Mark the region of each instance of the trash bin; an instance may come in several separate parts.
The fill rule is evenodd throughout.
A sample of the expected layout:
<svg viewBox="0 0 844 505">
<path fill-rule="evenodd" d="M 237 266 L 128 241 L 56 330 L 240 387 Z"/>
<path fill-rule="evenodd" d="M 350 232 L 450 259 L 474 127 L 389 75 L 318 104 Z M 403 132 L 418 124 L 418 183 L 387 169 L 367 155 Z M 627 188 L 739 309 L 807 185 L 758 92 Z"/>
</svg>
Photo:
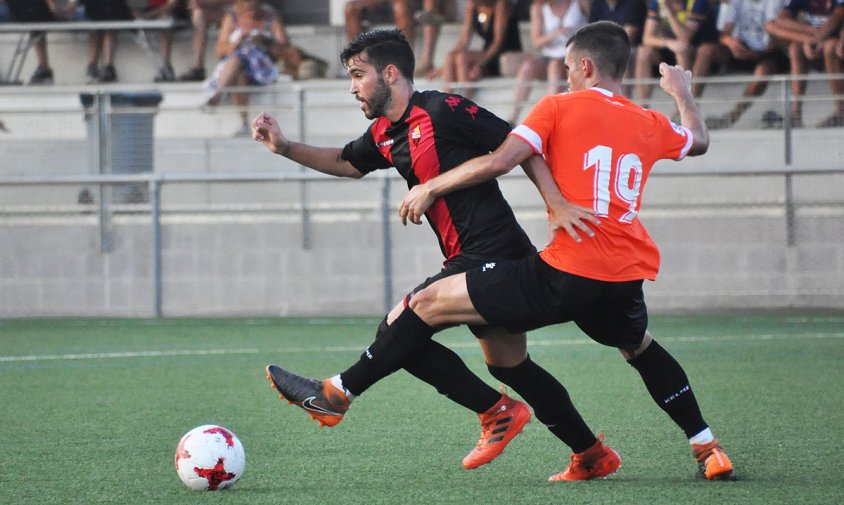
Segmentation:
<svg viewBox="0 0 844 505">
<path fill-rule="evenodd" d="M 149 172 L 153 171 L 154 131 L 154 117 L 163 96 L 157 91 L 145 91 L 141 92 L 120 92 L 99 94 L 85 93 L 80 94 L 80 99 L 85 111 L 85 115 L 89 163 L 92 173 L 101 173 L 109 167 L 111 174 L 129 174 Z M 141 203 L 149 201 L 148 186 L 143 183 L 111 185 L 111 202 L 116 203 Z M 79 196 L 79 203 L 89 203 L 94 200 L 88 189 L 83 191 Z M 110 150 L 100 146 L 100 140 L 110 139 Z M 110 159 L 99 160 L 98 153 L 110 153 Z M 104 102 L 98 110 L 96 103 L 96 97 Z M 100 110 L 104 111 L 102 116 L 98 116 Z M 110 100 L 110 108 L 105 105 Z M 134 108 L 145 110 L 130 110 Z"/>
</svg>

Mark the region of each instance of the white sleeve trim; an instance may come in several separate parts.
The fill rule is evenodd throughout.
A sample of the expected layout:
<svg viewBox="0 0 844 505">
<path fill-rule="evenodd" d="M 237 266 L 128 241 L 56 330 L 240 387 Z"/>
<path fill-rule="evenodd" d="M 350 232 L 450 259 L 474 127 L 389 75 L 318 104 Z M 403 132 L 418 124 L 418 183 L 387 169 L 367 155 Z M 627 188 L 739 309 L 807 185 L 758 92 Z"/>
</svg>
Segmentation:
<svg viewBox="0 0 844 505">
<path fill-rule="evenodd" d="M 676 160 L 679 161 L 685 158 L 694 143 L 694 136 L 691 130 L 683 126 L 678 126 L 686 133 L 686 143 L 683 147 L 680 154 Z"/>
<path fill-rule="evenodd" d="M 524 124 L 519 125 L 511 131 L 510 135 L 516 135 L 530 145 L 536 154 L 544 155 L 541 137 L 535 132 Z"/>
</svg>

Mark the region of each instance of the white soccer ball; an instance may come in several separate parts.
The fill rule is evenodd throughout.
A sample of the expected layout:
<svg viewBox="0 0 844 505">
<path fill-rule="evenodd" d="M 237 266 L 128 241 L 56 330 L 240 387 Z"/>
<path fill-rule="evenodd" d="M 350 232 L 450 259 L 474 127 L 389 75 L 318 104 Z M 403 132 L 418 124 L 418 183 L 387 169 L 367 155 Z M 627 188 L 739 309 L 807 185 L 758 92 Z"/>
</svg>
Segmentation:
<svg viewBox="0 0 844 505">
<path fill-rule="evenodd" d="M 196 427 L 184 435 L 178 445 L 175 456 L 175 464 L 178 475 L 182 482 L 191 489 L 199 491 L 210 490 L 220 490 L 233 486 L 241 477 L 245 467 L 245 454 L 242 444 L 232 431 L 220 426 L 210 424 Z"/>
</svg>

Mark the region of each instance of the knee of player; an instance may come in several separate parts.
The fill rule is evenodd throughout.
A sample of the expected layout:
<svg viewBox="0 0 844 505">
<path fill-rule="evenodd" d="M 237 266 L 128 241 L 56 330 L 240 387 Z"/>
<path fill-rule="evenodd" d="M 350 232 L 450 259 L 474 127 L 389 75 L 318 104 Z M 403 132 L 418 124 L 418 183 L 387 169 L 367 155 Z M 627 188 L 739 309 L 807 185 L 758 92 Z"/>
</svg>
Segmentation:
<svg viewBox="0 0 844 505">
<path fill-rule="evenodd" d="M 408 305 L 422 320 L 431 325 L 435 325 L 439 323 L 437 319 L 437 306 L 439 298 L 436 286 L 430 286 L 412 295 Z"/>
</svg>

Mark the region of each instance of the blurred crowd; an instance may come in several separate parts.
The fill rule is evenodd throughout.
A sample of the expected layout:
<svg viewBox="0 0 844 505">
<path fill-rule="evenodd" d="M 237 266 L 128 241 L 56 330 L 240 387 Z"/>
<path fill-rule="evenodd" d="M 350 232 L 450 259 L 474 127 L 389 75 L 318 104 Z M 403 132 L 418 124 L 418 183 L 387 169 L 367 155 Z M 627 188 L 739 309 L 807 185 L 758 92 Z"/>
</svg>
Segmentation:
<svg viewBox="0 0 844 505">
<path fill-rule="evenodd" d="M 801 76 L 813 71 L 840 74 L 844 68 L 844 0 L 460 0 L 349 0 L 344 4 L 345 34 L 349 40 L 372 24 L 375 13 L 402 30 L 418 47 L 416 77 L 443 81 L 439 87 L 446 90 L 487 77 L 506 76 L 517 78 L 509 121 L 517 123 L 534 81 L 547 81 L 547 94 L 563 90 L 567 72 L 563 64 L 568 37 L 587 22 L 611 20 L 624 27 L 634 45 L 626 75 L 638 82 L 628 93 L 640 103 L 648 104 L 652 87 L 641 82 L 655 77 L 658 63 L 664 60 L 691 69 L 695 78 L 724 73 L 753 74 L 761 79 L 750 81 L 732 109 L 722 115 L 707 118 L 707 125 L 713 129 L 731 127 L 766 89 L 765 75 L 782 74 Z M 0 22 L 156 19 L 172 19 L 192 33 L 191 66 L 177 73 L 172 65 L 173 31 L 164 29 L 159 41 L 163 64 L 153 79 L 157 82 L 180 81 L 205 81 L 212 90 L 241 85 L 270 84 L 283 72 L 298 80 L 326 76 L 327 62 L 300 49 L 289 37 L 281 14 L 284 0 L 0 0 Z M 113 82 L 119 79 L 114 64 L 118 36 L 112 31 L 91 32 L 85 74 L 90 82 Z M 45 33 L 32 33 L 38 65 L 28 82 L 35 85 L 53 82 Z M 817 127 L 844 126 L 844 79 L 831 78 L 829 82 L 834 99 L 832 111 Z M 460 24 L 459 37 L 440 62 L 435 59 L 440 27 L 445 23 Z M 790 119 L 794 127 L 803 126 L 801 99 L 791 101 Z M 204 61 L 211 27 L 216 27 L 215 64 Z M 798 97 L 806 93 L 806 80 L 792 80 L 792 93 Z M 521 40 L 519 22 L 530 22 L 529 40 Z M 224 96 L 216 91 L 206 105 L 213 108 Z M 703 91 L 704 83 L 697 79 L 693 92 L 698 97 Z M 457 90 L 471 97 L 472 87 Z M 245 97 L 231 96 L 236 103 L 243 103 Z"/>
</svg>

